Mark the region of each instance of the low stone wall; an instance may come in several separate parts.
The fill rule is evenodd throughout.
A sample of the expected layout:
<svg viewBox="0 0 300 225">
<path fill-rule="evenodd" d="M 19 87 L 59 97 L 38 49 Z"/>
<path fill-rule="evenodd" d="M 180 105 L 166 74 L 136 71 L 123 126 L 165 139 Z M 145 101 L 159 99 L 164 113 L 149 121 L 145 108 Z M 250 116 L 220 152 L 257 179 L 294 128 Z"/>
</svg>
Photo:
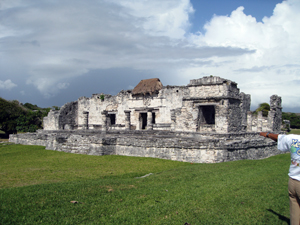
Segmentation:
<svg viewBox="0 0 300 225">
<path fill-rule="evenodd" d="M 95 155 L 118 155 L 148 157 L 158 158 L 197 163 L 213 163 L 247 159 L 259 159 L 269 157 L 281 153 L 277 148 L 277 143 L 269 139 L 264 138 L 255 133 L 206 134 L 193 132 L 147 131 L 116 131 L 102 132 L 97 130 L 57 131 L 49 131 L 41 130 L 35 133 L 30 133 L 10 135 L 9 141 L 19 144 L 30 145 L 41 145 L 46 147 L 46 149 L 73 153 Z"/>
</svg>

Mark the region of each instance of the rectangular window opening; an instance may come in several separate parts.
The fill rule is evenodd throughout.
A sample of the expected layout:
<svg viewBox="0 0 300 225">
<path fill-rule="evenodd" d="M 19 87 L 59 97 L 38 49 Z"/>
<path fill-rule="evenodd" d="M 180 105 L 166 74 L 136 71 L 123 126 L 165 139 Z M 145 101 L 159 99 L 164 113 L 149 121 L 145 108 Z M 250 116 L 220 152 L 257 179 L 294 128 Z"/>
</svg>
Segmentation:
<svg viewBox="0 0 300 225">
<path fill-rule="evenodd" d="M 208 124 L 212 125 L 215 124 L 215 106 L 211 105 L 206 105 L 208 106 L 200 106 L 199 109 L 199 124 L 202 125 Z"/>
<path fill-rule="evenodd" d="M 110 121 L 110 125 L 115 125 L 116 123 L 116 114 L 109 114 Z"/>
</svg>

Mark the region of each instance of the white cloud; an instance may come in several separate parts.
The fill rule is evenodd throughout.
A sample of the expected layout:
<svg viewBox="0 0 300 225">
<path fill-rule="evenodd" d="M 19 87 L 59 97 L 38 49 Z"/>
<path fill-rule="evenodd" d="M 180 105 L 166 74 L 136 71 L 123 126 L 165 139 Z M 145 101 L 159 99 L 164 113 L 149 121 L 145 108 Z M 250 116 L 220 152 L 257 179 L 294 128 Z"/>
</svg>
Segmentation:
<svg viewBox="0 0 300 225">
<path fill-rule="evenodd" d="M 43 64 L 36 66 L 30 71 L 31 75 L 28 78 L 26 84 L 33 84 L 44 96 L 49 97 L 55 96 L 56 93 L 60 90 L 68 88 L 69 84 L 68 82 L 59 82 L 69 78 L 73 78 L 77 76 L 81 75 L 87 72 L 87 70 L 83 68 L 79 67 L 74 64 L 61 64 L 57 62 L 52 64 Z"/>
<path fill-rule="evenodd" d="M 66 1 L 58 3 L 43 1 L 33 4 L 29 1 L 23 1 L 19 7 L 10 7 L 9 11 L 4 11 L 3 24 L 11 30 L 4 34 L 0 46 L 0 52 L 6 52 L 4 59 L 23 67 L 27 74 L 27 84 L 32 84 L 41 92 L 47 96 L 55 95 L 57 84 L 77 76 L 81 76 L 94 69 L 123 68 L 131 68 L 140 70 L 171 71 L 196 57 L 203 58 L 217 54 L 228 55 L 239 55 L 245 52 L 238 49 L 214 48 L 196 48 L 189 46 L 184 38 L 189 25 L 189 14 L 193 12 L 192 6 L 188 0 L 170 0 L 166 1 L 148 1 L 144 2 L 134 1 L 111 1 L 103 2 L 93 1 L 88 3 L 80 1 Z"/>
<path fill-rule="evenodd" d="M 296 100 L 300 94 L 300 92 L 297 86 L 300 81 L 300 40 L 299 42 L 300 30 L 297 28 L 300 23 L 300 1 L 290 0 L 276 5 L 273 16 L 269 17 L 264 17 L 263 22 L 257 22 L 255 18 L 250 15 L 245 15 L 242 6 L 233 11 L 230 16 L 215 16 L 205 26 L 206 34 L 191 35 L 190 40 L 199 46 L 217 46 L 247 48 L 253 50 L 254 54 L 245 54 L 237 57 L 223 58 L 216 57 L 210 59 L 214 62 L 209 66 L 201 66 L 193 68 L 187 68 L 185 73 L 190 75 L 201 72 L 217 75 L 237 81 L 241 90 L 252 95 L 252 101 L 255 106 L 262 101 L 269 101 L 269 95 L 276 94 L 283 96 L 283 105 L 291 107 L 300 107 L 300 101 Z M 222 69 L 217 67 L 218 64 L 222 64 Z"/>
<path fill-rule="evenodd" d="M 172 38 L 184 38 L 186 31 L 190 26 L 189 18 L 189 14 L 193 13 L 194 10 L 189 0 L 166 0 L 162 1 L 132 0 L 125 0 L 123 1 L 113 0 L 114 4 L 119 4 L 125 8 L 124 11 L 138 19 L 134 24 L 138 27 L 142 27 L 148 34 L 158 36 L 166 36 Z"/>
<path fill-rule="evenodd" d="M 140 71 L 142 75 L 151 73 L 155 77 L 166 76 L 166 84 L 187 84 L 189 80 L 212 74 L 238 82 L 241 91 L 251 94 L 254 105 L 269 99 L 270 95 L 277 94 L 283 96 L 283 104 L 291 106 L 300 106 L 296 99 L 300 95 L 300 91 L 297 87 L 300 80 L 300 48 L 299 39 L 300 31 L 298 27 L 300 23 L 300 0 L 288 0 L 276 5 L 273 16 L 264 18 L 262 22 L 257 22 L 253 16 L 244 14 L 243 7 L 236 8 L 229 16 L 214 16 L 204 27 L 205 33 L 189 34 L 188 31 L 190 26 L 189 17 L 193 14 L 194 10 L 189 0 L 121 0 L 90 1 L 70 0 L 54 2 L 43 0 L 38 1 L 33 4 L 31 0 L 13 1 L 3 0 L 1 5 L 0 46 L 0 73 L 11 71 L 12 66 L 16 67 L 19 71 L 23 71 L 27 85 L 32 85 L 44 95 L 50 97 L 67 88 L 72 92 L 71 80 L 79 77 L 85 80 L 85 75 L 94 70 L 117 68 L 127 68 Z M 20 79 L 20 73 L 9 74 L 11 79 Z M 112 83 L 118 77 L 125 76 L 121 73 L 110 79 Z"/>
<path fill-rule="evenodd" d="M 9 78 L 8 80 L 2 81 L 0 79 L 0 89 L 7 90 L 9 90 L 17 86 L 17 85 L 13 83 Z"/>
<path fill-rule="evenodd" d="M 69 83 L 58 83 L 57 86 L 58 89 L 67 89 L 69 85 Z"/>
</svg>

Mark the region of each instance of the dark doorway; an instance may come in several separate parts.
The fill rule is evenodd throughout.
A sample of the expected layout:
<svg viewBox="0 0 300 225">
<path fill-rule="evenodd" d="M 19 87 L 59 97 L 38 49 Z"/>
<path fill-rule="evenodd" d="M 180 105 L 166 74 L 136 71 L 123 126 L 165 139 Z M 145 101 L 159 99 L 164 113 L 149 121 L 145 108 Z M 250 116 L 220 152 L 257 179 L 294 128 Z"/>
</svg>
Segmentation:
<svg viewBox="0 0 300 225">
<path fill-rule="evenodd" d="M 215 106 L 211 105 L 207 105 L 209 106 L 200 106 L 199 109 L 199 121 L 200 125 L 207 124 L 215 124 Z"/>
<path fill-rule="evenodd" d="M 155 113 L 153 111 L 152 116 L 152 124 L 155 124 Z"/>
<path fill-rule="evenodd" d="M 141 127 L 140 125 L 141 129 L 146 129 L 147 123 L 147 113 L 140 113 L 140 119 Z"/>
<path fill-rule="evenodd" d="M 108 115 L 110 119 L 110 125 L 115 125 L 116 123 L 116 114 L 108 114 Z"/>
</svg>

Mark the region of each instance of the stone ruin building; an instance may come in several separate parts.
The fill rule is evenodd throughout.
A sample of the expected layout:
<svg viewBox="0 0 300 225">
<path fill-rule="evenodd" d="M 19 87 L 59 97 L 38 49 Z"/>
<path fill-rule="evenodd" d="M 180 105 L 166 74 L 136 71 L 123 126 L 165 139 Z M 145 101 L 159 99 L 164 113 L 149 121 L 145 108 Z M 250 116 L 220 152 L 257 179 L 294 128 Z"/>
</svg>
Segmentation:
<svg viewBox="0 0 300 225">
<path fill-rule="evenodd" d="M 152 157 L 182 161 L 202 163 L 211 163 L 245 159 L 255 159 L 268 157 L 279 153 L 274 142 L 259 136 L 259 131 L 280 132 L 281 124 L 281 97 L 273 94 L 270 99 L 270 109 L 268 117 L 263 117 L 261 112 L 254 116 L 250 110 L 251 96 L 240 91 L 235 82 L 215 76 L 210 76 L 192 80 L 185 86 L 163 86 L 158 78 L 143 80 L 132 90 L 120 91 L 117 95 L 95 94 L 90 98 L 82 97 L 76 101 L 67 103 L 58 110 L 52 110 L 44 120 L 44 129 L 33 133 L 10 135 L 10 141 L 15 143 L 41 145 L 46 146 L 46 149 L 84 154 L 99 155 L 114 154 L 132 156 Z"/>
</svg>

